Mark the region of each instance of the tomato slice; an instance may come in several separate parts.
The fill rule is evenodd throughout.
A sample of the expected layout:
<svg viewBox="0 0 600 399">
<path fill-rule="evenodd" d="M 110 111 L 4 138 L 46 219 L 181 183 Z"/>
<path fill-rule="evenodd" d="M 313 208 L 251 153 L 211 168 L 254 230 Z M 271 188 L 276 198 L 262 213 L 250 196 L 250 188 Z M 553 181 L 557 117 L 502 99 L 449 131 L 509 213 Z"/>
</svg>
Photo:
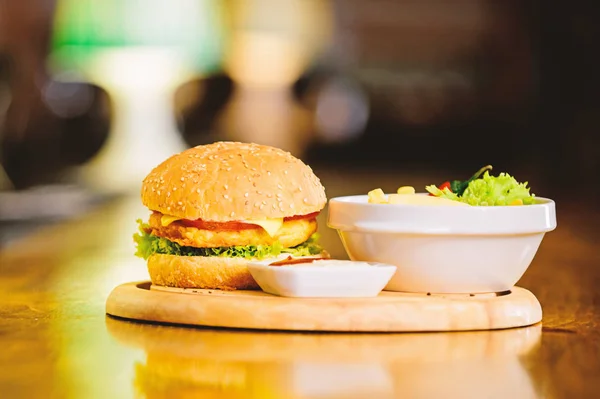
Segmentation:
<svg viewBox="0 0 600 399">
<path fill-rule="evenodd" d="M 193 227 L 204 230 L 233 230 L 254 229 L 263 228 L 258 225 L 236 221 L 222 222 L 217 222 L 205 221 L 201 219 L 192 220 L 186 219 L 182 219 L 173 223 L 179 223 L 187 227 Z M 318 216 L 319 212 L 314 212 L 306 215 L 297 215 L 284 218 L 284 222 L 288 221 L 306 219 L 312 219 Z"/>
<path fill-rule="evenodd" d="M 289 217 L 285 217 L 284 220 L 285 221 L 297 220 L 304 219 L 311 219 L 316 218 L 319 214 L 321 212 L 314 212 L 309 214 L 303 215 L 297 215 Z"/>
</svg>

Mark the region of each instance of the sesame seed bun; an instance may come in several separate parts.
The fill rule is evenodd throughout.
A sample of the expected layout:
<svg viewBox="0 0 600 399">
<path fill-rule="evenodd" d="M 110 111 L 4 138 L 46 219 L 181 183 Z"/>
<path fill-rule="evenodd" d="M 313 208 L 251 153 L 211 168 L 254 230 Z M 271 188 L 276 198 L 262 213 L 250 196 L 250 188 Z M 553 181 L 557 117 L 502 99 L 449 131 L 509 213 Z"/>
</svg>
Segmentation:
<svg viewBox="0 0 600 399">
<path fill-rule="evenodd" d="M 152 284 L 169 287 L 233 290 L 251 290 L 260 288 L 247 269 L 247 260 L 243 258 L 213 257 L 185 256 L 154 254 L 148 258 L 148 269 Z"/>
<path fill-rule="evenodd" d="M 309 214 L 323 209 L 327 201 L 324 188 L 310 167 L 287 152 L 273 147 L 250 143 L 228 142 L 217 142 L 191 148 L 169 158 L 153 169 L 143 181 L 141 192 L 142 203 L 150 209 L 165 214 L 193 220 L 200 219 L 207 221 L 223 222 L 239 220 L 259 220 Z"/>
</svg>

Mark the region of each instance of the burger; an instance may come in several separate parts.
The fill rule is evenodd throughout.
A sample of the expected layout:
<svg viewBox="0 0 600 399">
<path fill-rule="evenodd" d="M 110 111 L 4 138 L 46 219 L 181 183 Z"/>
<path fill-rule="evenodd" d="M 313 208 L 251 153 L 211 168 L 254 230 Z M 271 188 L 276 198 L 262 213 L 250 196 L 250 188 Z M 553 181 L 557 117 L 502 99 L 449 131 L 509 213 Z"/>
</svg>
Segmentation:
<svg viewBox="0 0 600 399">
<path fill-rule="evenodd" d="M 146 221 L 138 220 L 139 230 L 134 236 L 136 255 L 146 260 L 151 281 L 153 285 L 184 288 L 223 289 L 259 289 L 246 266 L 250 261 L 270 259 L 276 260 L 282 257 L 329 257 L 318 243 L 317 217 L 327 202 L 324 188 L 310 167 L 288 152 L 273 147 L 251 143 L 218 142 L 191 148 L 170 157 L 154 168 L 143 180 L 141 190 L 141 201 L 151 212 Z"/>
</svg>

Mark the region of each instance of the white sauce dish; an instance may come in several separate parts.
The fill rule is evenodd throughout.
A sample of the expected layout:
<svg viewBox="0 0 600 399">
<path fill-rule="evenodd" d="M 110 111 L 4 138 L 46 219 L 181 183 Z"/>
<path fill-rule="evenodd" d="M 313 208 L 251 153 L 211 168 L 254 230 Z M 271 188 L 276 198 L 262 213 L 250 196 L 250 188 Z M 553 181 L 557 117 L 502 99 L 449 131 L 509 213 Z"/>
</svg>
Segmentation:
<svg viewBox="0 0 600 399">
<path fill-rule="evenodd" d="M 279 296 L 287 297 L 322 298 L 375 297 L 382 291 L 396 271 L 396 266 L 372 262 L 359 262 L 346 260 L 293 258 L 297 261 L 301 259 L 303 263 L 274 265 L 272 260 L 268 261 L 252 262 L 247 266 L 252 276 L 264 292 Z"/>
</svg>

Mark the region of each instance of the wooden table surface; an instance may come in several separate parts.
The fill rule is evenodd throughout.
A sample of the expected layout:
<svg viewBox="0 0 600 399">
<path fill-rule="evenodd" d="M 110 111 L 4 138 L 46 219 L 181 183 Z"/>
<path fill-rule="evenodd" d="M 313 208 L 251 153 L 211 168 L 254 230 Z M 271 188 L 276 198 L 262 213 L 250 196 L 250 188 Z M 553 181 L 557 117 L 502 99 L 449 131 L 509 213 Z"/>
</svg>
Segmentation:
<svg viewBox="0 0 600 399">
<path fill-rule="evenodd" d="M 131 237 L 136 227 L 134 219 L 148 215 L 136 197 L 113 201 L 78 219 L 43 229 L 0 251 L 0 398 L 175 398 L 182 397 L 225 398 L 336 398 L 394 397 L 527 398 L 600 397 L 600 279 L 599 214 L 589 203 L 557 202 L 558 229 L 546 236 L 534 261 L 518 285 L 533 291 L 545 310 L 542 324 L 526 328 L 483 332 L 408 334 L 304 334 L 201 329 L 143 324 L 108 318 L 104 312 L 105 299 L 114 286 L 125 282 L 148 279 L 143 261 L 134 257 Z M 425 178 L 391 176 L 318 170 L 329 197 L 367 192 L 374 185 L 390 189 L 405 184 L 420 186 L 431 181 Z M 336 234 L 324 225 L 325 213 L 320 216 L 322 240 L 334 257 L 347 258 Z"/>
</svg>

